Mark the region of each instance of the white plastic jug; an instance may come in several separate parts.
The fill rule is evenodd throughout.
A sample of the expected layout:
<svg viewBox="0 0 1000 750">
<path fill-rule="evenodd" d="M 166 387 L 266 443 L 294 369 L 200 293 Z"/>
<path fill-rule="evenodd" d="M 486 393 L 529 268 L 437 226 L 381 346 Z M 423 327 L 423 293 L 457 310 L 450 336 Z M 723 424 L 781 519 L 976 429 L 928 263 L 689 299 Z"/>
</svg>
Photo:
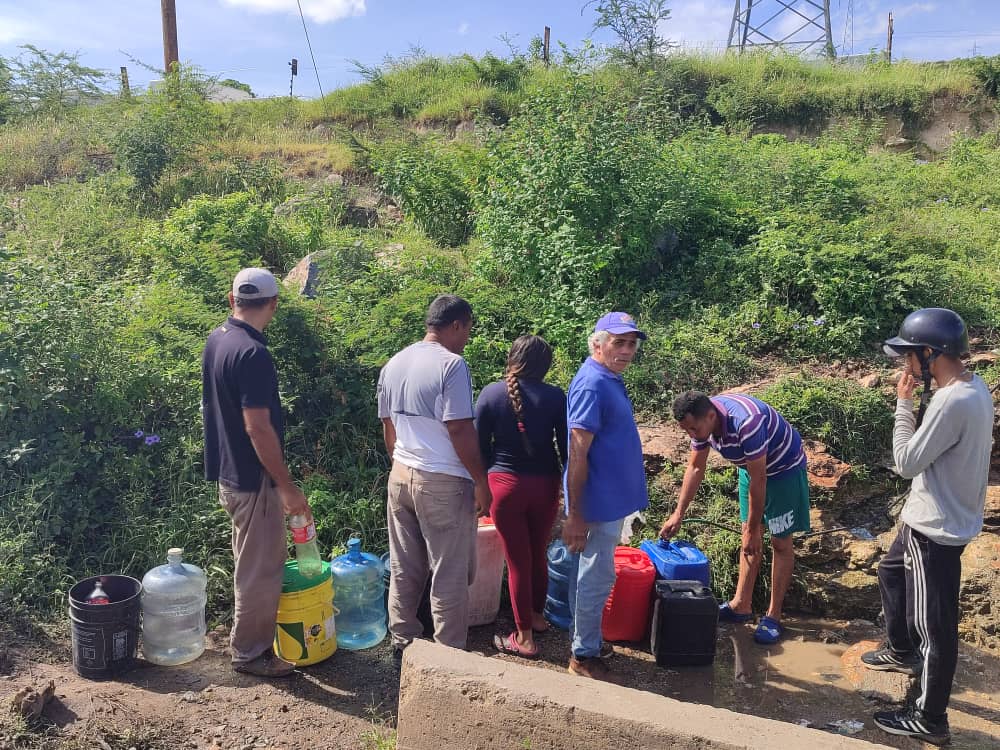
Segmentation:
<svg viewBox="0 0 1000 750">
<path fill-rule="evenodd" d="M 475 579 L 469 588 L 469 626 L 485 625 L 495 621 L 499 612 L 503 575 L 505 560 L 502 540 L 496 528 L 489 519 L 481 519 L 477 534 L 477 566 Z"/>
<path fill-rule="evenodd" d="M 194 660 L 204 651 L 206 629 L 205 612 L 207 579 L 203 571 L 196 566 L 182 562 L 183 548 L 170 548 L 167 553 L 167 564 L 156 567 L 147 572 L 142 581 L 142 636 L 143 654 L 146 660 L 159 665 L 176 665 Z"/>
</svg>

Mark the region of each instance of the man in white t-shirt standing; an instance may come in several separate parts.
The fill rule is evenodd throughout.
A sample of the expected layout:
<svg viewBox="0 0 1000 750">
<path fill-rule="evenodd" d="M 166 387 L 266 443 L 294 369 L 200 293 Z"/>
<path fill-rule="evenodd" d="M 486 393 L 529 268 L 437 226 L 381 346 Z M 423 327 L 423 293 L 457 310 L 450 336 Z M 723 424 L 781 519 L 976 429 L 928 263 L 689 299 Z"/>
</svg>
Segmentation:
<svg viewBox="0 0 1000 750">
<path fill-rule="evenodd" d="M 426 315 L 426 336 L 393 356 L 380 373 L 377 392 L 378 406 L 386 449 L 392 459 L 387 506 L 391 575 L 389 591 L 389 628 L 397 660 L 403 649 L 424 631 L 416 613 L 428 579 L 436 642 L 463 650 L 466 646 L 468 626 L 468 588 L 475 575 L 477 516 L 486 515 L 492 500 L 474 426 L 472 382 L 468 366 L 462 357 L 474 320 L 469 302 L 455 295 L 441 295 L 432 302 Z"/>
</svg>

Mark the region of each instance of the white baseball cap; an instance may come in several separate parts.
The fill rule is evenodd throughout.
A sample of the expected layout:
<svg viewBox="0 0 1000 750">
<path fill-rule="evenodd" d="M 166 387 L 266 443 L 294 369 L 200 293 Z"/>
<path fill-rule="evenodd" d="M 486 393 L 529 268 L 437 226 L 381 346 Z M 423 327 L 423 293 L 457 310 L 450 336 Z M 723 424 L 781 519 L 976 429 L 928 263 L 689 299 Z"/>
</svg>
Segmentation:
<svg viewBox="0 0 1000 750">
<path fill-rule="evenodd" d="M 278 293 L 277 281 L 272 273 L 266 269 L 260 268 L 245 268 L 238 273 L 233 282 L 232 292 L 234 297 L 243 300 L 262 299 L 276 297 Z"/>
</svg>

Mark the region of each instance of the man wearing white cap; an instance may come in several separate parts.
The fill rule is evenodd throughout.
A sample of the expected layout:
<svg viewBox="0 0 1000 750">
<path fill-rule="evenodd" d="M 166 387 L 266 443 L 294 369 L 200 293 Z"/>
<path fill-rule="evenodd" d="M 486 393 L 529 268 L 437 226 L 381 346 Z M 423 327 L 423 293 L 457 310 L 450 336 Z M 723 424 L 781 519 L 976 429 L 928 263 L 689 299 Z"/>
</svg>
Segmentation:
<svg viewBox="0 0 1000 750">
<path fill-rule="evenodd" d="M 233 314 L 208 336 L 202 362 L 206 480 L 218 482 L 220 502 L 232 519 L 235 607 L 231 639 L 232 661 L 234 670 L 265 677 L 286 676 L 295 666 L 274 654 L 272 648 L 287 552 L 284 515 L 303 514 L 311 520 L 311 510 L 302 492 L 291 479 L 283 456 L 283 420 L 276 371 L 263 331 L 276 314 L 278 287 L 274 276 L 266 269 L 248 268 L 238 272 L 228 297 Z"/>
</svg>

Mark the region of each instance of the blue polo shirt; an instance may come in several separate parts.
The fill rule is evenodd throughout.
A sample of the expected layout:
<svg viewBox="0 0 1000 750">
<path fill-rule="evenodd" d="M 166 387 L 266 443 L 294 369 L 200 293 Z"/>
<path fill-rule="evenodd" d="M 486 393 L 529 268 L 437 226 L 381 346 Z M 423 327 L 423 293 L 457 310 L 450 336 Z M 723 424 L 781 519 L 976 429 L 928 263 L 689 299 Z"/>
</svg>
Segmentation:
<svg viewBox="0 0 1000 750">
<path fill-rule="evenodd" d="M 597 523 L 621 519 L 648 506 L 648 496 L 641 444 L 632 407 L 622 378 L 590 357 L 584 362 L 571 383 L 567 396 L 567 419 L 569 429 L 583 429 L 595 435 L 588 453 L 588 472 L 581 509 L 585 521 Z M 568 513 L 568 488 L 564 493 Z"/>
<path fill-rule="evenodd" d="M 271 422 L 279 438 L 283 442 L 283 418 L 278 389 L 277 373 L 263 334 L 247 323 L 231 317 L 208 336 L 202 360 L 205 478 L 239 491 L 256 491 L 261 488 L 263 468 L 245 428 L 242 408 L 268 408 Z"/>
</svg>

